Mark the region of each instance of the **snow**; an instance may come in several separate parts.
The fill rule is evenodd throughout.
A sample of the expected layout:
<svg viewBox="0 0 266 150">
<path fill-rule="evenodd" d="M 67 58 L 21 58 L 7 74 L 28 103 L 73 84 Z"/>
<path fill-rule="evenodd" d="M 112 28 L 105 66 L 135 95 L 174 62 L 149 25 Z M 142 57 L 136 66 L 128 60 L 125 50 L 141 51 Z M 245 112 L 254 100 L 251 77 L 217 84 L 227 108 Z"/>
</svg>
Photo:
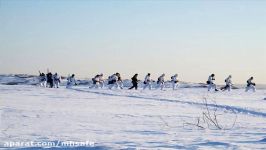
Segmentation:
<svg viewBox="0 0 266 150">
<path fill-rule="evenodd" d="M 89 89 L 88 86 L 77 86 L 72 89 L 61 88 L 57 89 L 42 88 L 34 85 L 0 85 L 0 112 L 1 120 L 0 147 L 4 148 L 5 142 L 14 141 L 38 141 L 42 142 L 57 141 L 88 141 L 95 142 L 95 146 L 90 149 L 202 149 L 265 149 L 266 140 L 266 105 L 265 100 L 266 90 L 257 90 L 255 93 L 251 92 L 244 92 L 244 89 L 236 89 L 231 92 L 209 92 L 204 88 L 195 87 L 185 88 L 180 88 L 174 91 L 168 88 L 164 91 L 158 90 L 127 90 Z M 217 108 L 218 120 L 223 128 L 221 131 L 213 126 L 208 128 L 206 124 L 202 123 L 205 129 L 202 129 L 186 123 L 197 123 L 197 117 L 202 117 L 202 112 L 206 111 L 204 99 L 208 101 L 208 106 L 212 112 Z"/>
</svg>

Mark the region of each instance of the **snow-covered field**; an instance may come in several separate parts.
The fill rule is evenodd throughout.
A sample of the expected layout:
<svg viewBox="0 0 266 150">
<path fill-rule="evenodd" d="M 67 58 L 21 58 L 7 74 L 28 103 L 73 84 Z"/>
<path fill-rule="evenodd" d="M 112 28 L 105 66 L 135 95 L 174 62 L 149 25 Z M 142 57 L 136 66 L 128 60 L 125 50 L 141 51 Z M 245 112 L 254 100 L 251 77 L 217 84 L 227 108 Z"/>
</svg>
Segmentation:
<svg viewBox="0 0 266 150">
<path fill-rule="evenodd" d="M 89 141 L 94 144 L 86 147 L 82 146 L 78 148 L 105 149 L 212 149 L 266 149 L 266 99 L 266 90 L 259 90 L 255 93 L 251 92 L 246 93 L 243 89 L 237 89 L 230 92 L 208 92 L 203 88 L 183 88 L 173 91 L 169 88 L 165 91 L 155 90 L 125 90 L 89 89 L 88 86 L 77 86 L 72 89 L 65 89 L 64 87 L 57 89 L 42 88 L 34 85 L 0 85 L 0 106 L 1 120 L 0 147 L 4 148 L 8 142 L 25 142 L 32 141 L 36 142 Z M 207 111 L 204 99 L 207 100 L 209 112 L 214 113 L 217 107 L 217 120 L 222 128 L 221 130 L 209 123 L 203 122 L 202 113 Z M 200 118 L 200 124 L 204 129 L 190 124 L 197 124 L 197 118 Z M 38 145 L 34 148 L 38 149 Z"/>
</svg>

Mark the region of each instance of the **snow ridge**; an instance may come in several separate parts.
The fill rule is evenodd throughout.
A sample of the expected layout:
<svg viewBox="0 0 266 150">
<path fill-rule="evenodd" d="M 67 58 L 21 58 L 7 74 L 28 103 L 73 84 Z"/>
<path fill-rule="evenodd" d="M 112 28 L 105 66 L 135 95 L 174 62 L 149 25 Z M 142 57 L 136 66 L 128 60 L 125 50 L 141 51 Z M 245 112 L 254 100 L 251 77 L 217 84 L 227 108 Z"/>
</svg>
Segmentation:
<svg viewBox="0 0 266 150">
<path fill-rule="evenodd" d="M 188 105 L 202 106 L 200 107 L 207 105 L 204 103 L 190 101 L 186 101 L 174 99 L 159 98 L 153 97 L 147 97 L 132 95 L 115 94 L 111 93 L 103 92 L 87 90 L 80 89 L 74 88 L 76 89 L 71 89 L 73 90 L 81 92 L 86 92 L 91 93 L 108 96 L 125 97 L 131 98 L 142 99 L 150 100 L 168 102 L 175 103 L 190 104 Z M 253 115 L 257 116 L 264 117 L 266 118 L 266 114 L 265 112 L 261 112 L 253 110 L 251 110 L 239 107 L 226 105 L 222 105 L 210 103 L 208 103 L 208 105 L 209 107 L 222 109 L 232 111 L 235 113 L 240 113 L 249 115 Z"/>
</svg>

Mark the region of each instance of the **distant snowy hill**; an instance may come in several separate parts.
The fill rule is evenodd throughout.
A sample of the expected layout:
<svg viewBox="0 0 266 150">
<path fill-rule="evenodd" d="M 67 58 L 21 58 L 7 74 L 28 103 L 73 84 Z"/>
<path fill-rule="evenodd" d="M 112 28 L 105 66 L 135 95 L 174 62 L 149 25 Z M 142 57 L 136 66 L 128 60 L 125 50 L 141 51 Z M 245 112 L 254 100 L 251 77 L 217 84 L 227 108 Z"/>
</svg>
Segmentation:
<svg viewBox="0 0 266 150">
<path fill-rule="evenodd" d="M 1 84 L 10 85 L 35 85 L 39 83 L 39 80 L 37 76 L 22 74 L 12 74 L 8 75 L 0 75 L 0 82 Z"/>
<path fill-rule="evenodd" d="M 10 74 L 8 75 L 0 75 L 0 84 L 9 85 L 38 85 L 39 83 L 39 76 L 34 75 L 20 74 Z M 206 85 L 201 83 L 192 83 L 180 82 L 179 85 L 180 88 L 201 88 L 206 87 Z M 77 79 L 78 84 L 81 85 L 91 85 L 92 83 L 91 79 Z M 123 81 L 124 87 L 128 87 L 131 86 L 131 80 L 127 79 L 126 79 Z M 64 86 L 66 82 L 66 78 L 64 76 L 62 79 L 62 83 Z M 166 83 L 166 87 L 171 87 L 171 85 L 170 81 L 167 81 Z M 144 85 L 143 84 L 143 81 L 140 81 L 140 86 Z M 153 85 L 154 87 L 156 84 L 156 82 L 154 82 Z M 105 84 L 107 84 L 107 81 L 105 81 Z"/>
</svg>

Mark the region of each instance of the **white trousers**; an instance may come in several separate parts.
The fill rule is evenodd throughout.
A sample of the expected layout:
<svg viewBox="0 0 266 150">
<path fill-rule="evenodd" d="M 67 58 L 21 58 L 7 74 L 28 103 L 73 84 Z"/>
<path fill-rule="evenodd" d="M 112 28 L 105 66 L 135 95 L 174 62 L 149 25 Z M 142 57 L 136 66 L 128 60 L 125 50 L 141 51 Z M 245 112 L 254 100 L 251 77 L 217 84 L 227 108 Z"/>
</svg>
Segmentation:
<svg viewBox="0 0 266 150">
<path fill-rule="evenodd" d="M 172 82 L 172 89 L 175 90 L 176 89 L 178 84 L 174 82 Z"/>
<path fill-rule="evenodd" d="M 118 81 L 119 82 L 112 83 L 114 84 L 109 85 L 109 89 L 112 89 L 114 87 L 118 88 L 116 89 L 120 88 L 118 89 L 123 89 L 123 83 Z"/>
<path fill-rule="evenodd" d="M 157 90 L 159 87 L 162 91 L 163 90 L 165 85 L 163 84 L 165 83 L 161 82 L 158 84 Z"/>
<path fill-rule="evenodd" d="M 73 88 L 71 87 L 75 84 L 71 82 L 67 82 L 66 88 Z"/>
<path fill-rule="evenodd" d="M 210 91 L 212 89 L 216 89 L 216 84 L 212 83 L 208 85 L 208 91 Z"/>
<path fill-rule="evenodd" d="M 152 86 L 150 82 L 146 82 L 148 83 L 144 84 L 143 90 L 145 90 L 148 86 L 151 91 L 152 87 Z"/>
<path fill-rule="evenodd" d="M 45 81 L 41 81 L 40 84 L 41 87 L 46 87 L 47 82 Z"/>
<path fill-rule="evenodd" d="M 256 89 L 254 85 L 251 85 L 246 87 L 246 92 L 249 92 L 247 91 L 252 90 L 254 93 L 256 90 Z"/>
<path fill-rule="evenodd" d="M 97 82 L 90 87 L 91 88 L 99 88 L 99 84 L 100 86 L 99 82 Z"/>
<path fill-rule="evenodd" d="M 54 86 L 55 88 L 59 88 L 60 84 L 60 82 L 58 81 L 54 81 Z"/>
</svg>

